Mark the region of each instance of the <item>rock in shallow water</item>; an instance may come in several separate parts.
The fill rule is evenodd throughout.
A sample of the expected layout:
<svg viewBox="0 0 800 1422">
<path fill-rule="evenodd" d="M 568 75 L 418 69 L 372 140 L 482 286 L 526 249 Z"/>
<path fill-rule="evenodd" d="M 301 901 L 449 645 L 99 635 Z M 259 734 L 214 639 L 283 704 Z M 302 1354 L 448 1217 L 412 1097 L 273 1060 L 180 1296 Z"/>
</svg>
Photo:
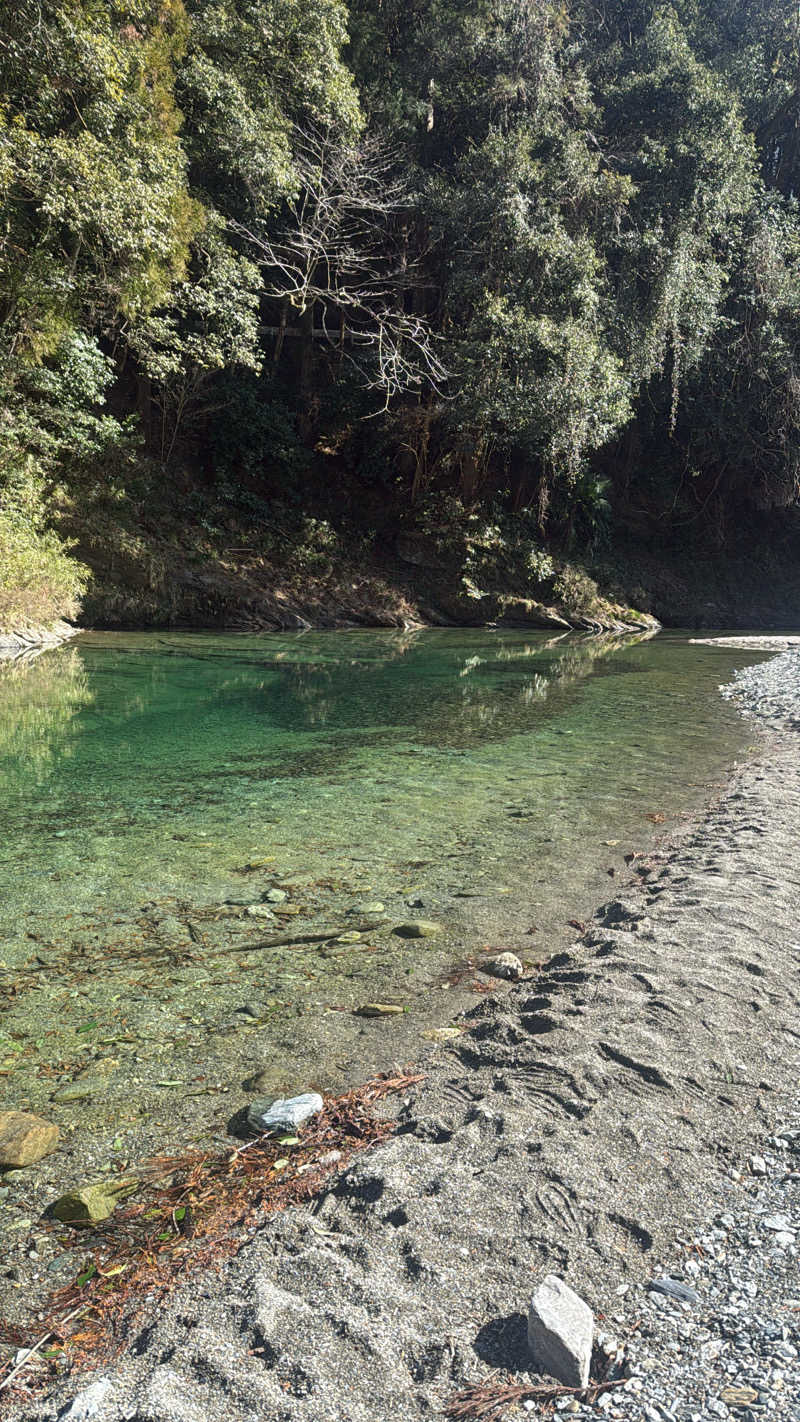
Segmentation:
<svg viewBox="0 0 800 1422">
<path fill-rule="evenodd" d="M 31 1165 L 55 1150 L 59 1136 L 59 1127 L 33 1114 L 11 1110 L 0 1112 L 0 1166 L 22 1168 Z"/>
<path fill-rule="evenodd" d="M 531 1300 L 528 1318 L 528 1340 L 537 1370 L 569 1387 L 582 1388 L 588 1384 L 594 1331 L 592 1310 L 559 1276 L 547 1275 Z"/>
<path fill-rule="evenodd" d="M 291 1098 L 274 1100 L 268 1107 L 262 1102 L 252 1103 L 247 1112 L 247 1122 L 252 1130 L 261 1133 L 278 1134 L 282 1132 L 295 1130 L 324 1108 L 323 1097 L 317 1093 L 309 1092 Z"/>
<path fill-rule="evenodd" d="M 118 1204 L 136 1191 L 141 1183 L 135 1178 L 97 1182 L 68 1192 L 59 1198 L 50 1208 L 50 1214 L 64 1223 L 83 1226 L 101 1222 L 110 1217 Z"/>
<path fill-rule="evenodd" d="M 421 938 L 434 936 L 442 931 L 440 925 L 432 921 L 420 919 L 396 925 L 393 931 L 396 935 L 407 938 Z"/>
</svg>

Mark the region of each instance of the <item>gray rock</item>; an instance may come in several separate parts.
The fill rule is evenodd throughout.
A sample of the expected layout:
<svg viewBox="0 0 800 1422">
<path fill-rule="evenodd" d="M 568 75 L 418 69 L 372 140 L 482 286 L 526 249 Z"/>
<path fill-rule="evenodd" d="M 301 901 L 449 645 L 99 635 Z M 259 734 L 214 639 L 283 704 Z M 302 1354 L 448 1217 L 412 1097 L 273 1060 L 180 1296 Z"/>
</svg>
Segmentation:
<svg viewBox="0 0 800 1422">
<path fill-rule="evenodd" d="M 749 1167 L 752 1174 L 762 1176 L 767 1174 L 767 1166 L 764 1157 L 760 1155 L 755 1154 L 750 1157 L 749 1163 Z"/>
<path fill-rule="evenodd" d="M 514 954 L 510 952 L 504 952 L 486 961 L 482 966 L 484 972 L 498 978 L 514 981 L 522 977 L 524 969 L 521 960 Z"/>
<path fill-rule="evenodd" d="M 793 1229 L 792 1220 L 787 1214 L 781 1213 L 766 1215 L 762 1220 L 762 1224 L 765 1229 L 777 1232 L 789 1231 Z"/>
<path fill-rule="evenodd" d="M 695 1290 L 680 1281 L 664 1276 L 652 1280 L 648 1286 L 650 1291 L 684 1302 L 693 1303 L 699 1302 L 699 1296 Z"/>
<path fill-rule="evenodd" d="M 583 1388 L 588 1384 L 594 1329 L 592 1310 L 560 1277 L 551 1274 L 546 1276 L 531 1300 L 528 1317 L 528 1340 L 537 1370 L 570 1387 Z"/>
<path fill-rule="evenodd" d="M 109 1377 L 102 1377 L 93 1382 L 79 1393 L 67 1407 L 58 1413 L 59 1422 L 90 1422 L 99 1415 L 101 1406 L 105 1402 L 114 1385 Z"/>
<path fill-rule="evenodd" d="M 271 888 L 262 895 L 263 903 L 272 904 L 283 904 L 287 899 L 288 895 L 286 891 L 278 888 Z"/>
<path fill-rule="evenodd" d="M 295 1130 L 324 1108 L 323 1097 L 317 1093 L 309 1092 L 292 1098 L 275 1100 L 268 1106 L 262 1102 L 252 1103 L 247 1112 L 247 1122 L 251 1129 L 260 1133 L 278 1134 Z"/>
<path fill-rule="evenodd" d="M 246 910 L 247 917 L 261 920 L 269 922 L 275 922 L 275 916 L 268 904 L 264 903 L 250 904 Z"/>
</svg>

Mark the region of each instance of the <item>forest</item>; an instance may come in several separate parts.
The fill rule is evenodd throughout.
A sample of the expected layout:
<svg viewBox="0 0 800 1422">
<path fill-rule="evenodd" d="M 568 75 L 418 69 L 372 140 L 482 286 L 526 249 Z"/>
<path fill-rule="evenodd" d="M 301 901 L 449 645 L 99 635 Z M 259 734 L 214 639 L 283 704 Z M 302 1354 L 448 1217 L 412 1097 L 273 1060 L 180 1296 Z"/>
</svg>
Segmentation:
<svg viewBox="0 0 800 1422">
<path fill-rule="evenodd" d="M 158 594 L 171 561 L 196 568 L 224 558 L 283 560 L 301 577 L 331 570 L 342 551 L 362 566 L 401 533 L 461 549 L 460 577 L 469 592 L 503 556 L 524 564 L 528 586 L 568 594 L 565 558 L 590 569 L 631 549 L 666 548 L 678 561 L 800 547 L 800 212 L 800 18 L 789 0 L 595 0 L 129 0 L 0 0 L 0 627 L 73 613 L 93 582 L 124 575 L 139 594 L 115 607 L 120 618 L 166 619 Z M 93 605 L 114 621 L 114 598 Z"/>
</svg>

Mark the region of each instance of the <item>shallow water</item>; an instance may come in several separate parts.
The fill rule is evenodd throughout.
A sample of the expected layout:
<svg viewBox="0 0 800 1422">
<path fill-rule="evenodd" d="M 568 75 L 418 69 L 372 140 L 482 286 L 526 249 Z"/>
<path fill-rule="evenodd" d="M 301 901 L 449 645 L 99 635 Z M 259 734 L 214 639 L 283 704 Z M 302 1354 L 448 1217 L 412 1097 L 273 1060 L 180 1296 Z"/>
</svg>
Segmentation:
<svg viewBox="0 0 800 1422">
<path fill-rule="evenodd" d="M 248 1064 L 267 1069 L 276 1090 L 340 1083 L 408 1052 L 415 1032 L 448 1017 L 440 994 L 454 965 L 478 961 L 486 948 L 512 948 L 534 962 L 574 935 L 566 920 L 581 916 L 625 874 L 624 853 L 643 848 L 701 800 L 753 734 L 716 690 L 737 668 L 761 657 L 668 635 L 638 643 L 509 631 L 355 631 L 260 637 L 187 634 L 90 634 L 24 668 L 0 668 L 0 984 L 8 985 L 7 1021 L 0 1029 L 0 1066 L 9 1100 L 65 1122 L 120 1123 L 134 1083 L 142 1116 L 170 1090 L 227 1091 Z M 365 1024 L 351 1009 L 376 998 L 405 1006 L 404 1018 Z M 440 934 L 417 942 L 395 937 L 392 926 L 420 916 L 435 921 Z M 299 937 L 327 932 L 330 942 L 251 949 L 267 936 Z M 287 896 L 270 920 L 260 898 L 276 886 Z M 92 1087 L 78 1104 L 58 1095 L 88 1077 Z M 349 930 L 362 933 L 353 943 L 333 941 Z M 377 900 L 386 912 L 364 913 Z"/>
</svg>

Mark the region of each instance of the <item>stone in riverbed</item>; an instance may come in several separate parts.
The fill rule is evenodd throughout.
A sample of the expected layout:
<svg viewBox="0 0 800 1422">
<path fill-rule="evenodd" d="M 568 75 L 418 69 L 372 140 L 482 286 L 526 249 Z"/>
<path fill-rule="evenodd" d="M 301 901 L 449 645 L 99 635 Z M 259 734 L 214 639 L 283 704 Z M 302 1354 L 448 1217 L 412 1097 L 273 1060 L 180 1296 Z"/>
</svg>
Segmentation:
<svg viewBox="0 0 800 1422">
<path fill-rule="evenodd" d="M 662 1276 L 651 1280 L 648 1286 L 649 1291 L 683 1302 L 694 1304 L 699 1302 L 699 1295 L 694 1289 L 680 1281 L 667 1276 Z"/>
<path fill-rule="evenodd" d="M 294 1131 L 323 1109 L 324 1104 L 322 1096 L 314 1092 L 310 1092 L 286 1099 L 278 1099 L 267 1105 L 263 1102 L 252 1103 L 247 1111 L 247 1123 L 251 1130 L 259 1133 L 278 1134 Z"/>
<path fill-rule="evenodd" d="M 354 1015 L 366 1017 L 384 1017 L 402 1014 L 405 1010 L 403 1006 L 394 1004 L 386 1004 L 385 1003 L 368 1003 L 354 1009 Z"/>
<path fill-rule="evenodd" d="M 59 1136 L 58 1126 L 32 1114 L 12 1110 L 0 1112 L 0 1167 L 23 1168 L 36 1162 L 56 1149 Z"/>
<path fill-rule="evenodd" d="M 407 938 L 422 938 L 435 936 L 442 931 L 441 925 L 429 920 L 420 919 L 396 925 L 393 931 L 396 935 Z"/>
<path fill-rule="evenodd" d="M 49 1213 L 64 1223 L 84 1226 L 102 1222 L 110 1216 L 121 1201 L 135 1192 L 139 1185 L 138 1179 L 129 1178 L 124 1180 L 111 1180 L 94 1183 L 65 1193 L 50 1208 Z"/>
<path fill-rule="evenodd" d="M 245 911 L 246 916 L 268 922 L 275 922 L 275 916 L 271 907 L 265 903 L 257 903 L 248 905 Z"/>
<path fill-rule="evenodd" d="M 537 1370 L 569 1387 L 584 1388 L 588 1385 L 594 1330 L 592 1310 L 560 1277 L 551 1274 L 546 1276 L 531 1300 L 528 1317 L 528 1340 Z"/>
<path fill-rule="evenodd" d="M 75 1397 L 66 1411 L 59 1414 L 61 1422 L 91 1422 L 99 1416 L 101 1406 L 111 1392 L 113 1387 L 111 1379 L 107 1377 L 101 1377 L 90 1384 Z"/>
<path fill-rule="evenodd" d="M 284 904 L 288 897 L 287 891 L 277 888 L 271 888 L 262 895 L 263 902 L 267 904 Z"/>
<path fill-rule="evenodd" d="M 506 980 L 515 981 L 522 977 L 524 969 L 521 960 L 514 954 L 510 952 L 503 952 L 485 962 L 482 966 L 484 972 L 492 976 Z"/>
</svg>

